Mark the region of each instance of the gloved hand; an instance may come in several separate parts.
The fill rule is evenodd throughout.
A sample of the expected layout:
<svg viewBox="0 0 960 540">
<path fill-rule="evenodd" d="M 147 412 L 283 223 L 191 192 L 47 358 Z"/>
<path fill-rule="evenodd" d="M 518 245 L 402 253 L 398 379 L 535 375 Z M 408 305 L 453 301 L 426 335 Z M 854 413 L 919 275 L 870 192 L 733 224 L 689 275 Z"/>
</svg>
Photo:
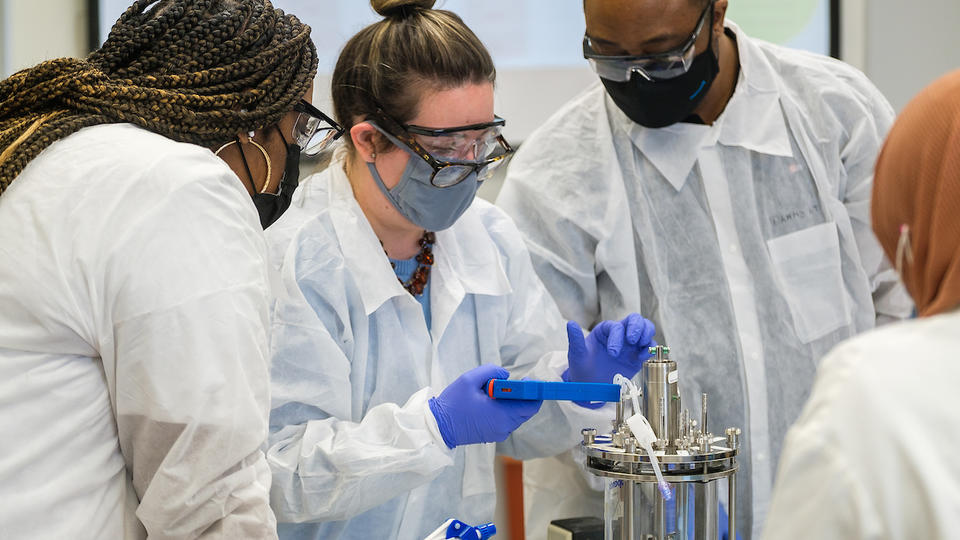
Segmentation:
<svg viewBox="0 0 960 540">
<path fill-rule="evenodd" d="M 567 322 L 568 346 L 568 368 L 562 375 L 563 381 L 612 383 L 614 376 L 618 373 L 630 379 L 642 368 L 643 362 L 650 358 L 649 347 L 658 345 L 653 339 L 655 328 L 652 322 L 633 312 L 621 321 L 606 320 L 595 326 L 585 340 L 580 326 L 574 321 Z"/>
<path fill-rule="evenodd" d="M 491 378 L 504 379 L 509 377 L 508 371 L 498 366 L 485 364 L 462 374 L 442 391 L 440 395 L 429 400 L 429 406 L 437 421 L 438 426 L 445 443 L 452 449 L 459 445 L 503 441 L 524 422 L 537 413 L 542 403 L 540 400 L 500 400 L 489 397 L 484 388 Z"/>
</svg>

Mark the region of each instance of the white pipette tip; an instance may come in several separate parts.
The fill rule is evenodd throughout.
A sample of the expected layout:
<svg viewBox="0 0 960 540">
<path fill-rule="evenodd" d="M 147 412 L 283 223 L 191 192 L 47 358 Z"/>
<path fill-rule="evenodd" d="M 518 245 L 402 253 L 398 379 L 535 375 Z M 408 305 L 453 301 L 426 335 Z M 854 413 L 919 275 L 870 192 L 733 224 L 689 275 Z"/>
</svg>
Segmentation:
<svg viewBox="0 0 960 540">
<path fill-rule="evenodd" d="M 615 374 L 614 383 L 625 387 L 627 395 L 632 399 L 635 414 L 630 417 L 626 421 L 638 443 L 646 452 L 649 457 L 656 476 L 658 480 L 657 484 L 662 497 L 666 501 L 672 500 L 672 489 L 670 484 L 664 480 L 655 454 L 651 446 L 656 439 L 654 432 L 648 421 L 641 412 L 638 398 L 640 394 L 639 390 L 630 379 L 620 374 Z"/>
<path fill-rule="evenodd" d="M 658 482 L 658 488 L 661 494 L 664 501 L 668 501 L 672 500 L 672 491 L 671 487 L 669 483 L 663 480 Z"/>
</svg>

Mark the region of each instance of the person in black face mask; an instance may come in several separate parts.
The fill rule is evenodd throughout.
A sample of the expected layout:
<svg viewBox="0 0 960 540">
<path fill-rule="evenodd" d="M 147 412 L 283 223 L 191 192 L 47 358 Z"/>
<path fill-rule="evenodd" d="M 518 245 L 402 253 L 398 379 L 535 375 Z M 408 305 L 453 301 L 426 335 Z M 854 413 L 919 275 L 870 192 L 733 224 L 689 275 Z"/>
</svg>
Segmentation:
<svg viewBox="0 0 960 540">
<path fill-rule="evenodd" d="M 293 194 L 299 183 L 300 152 L 314 156 L 343 134 L 343 129 L 333 120 L 315 107 L 305 99 L 301 99 L 294 109 L 277 124 L 255 132 L 250 132 L 224 144 L 216 152 L 240 177 L 252 197 L 260 218 L 261 226 L 265 229 L 275 222 L 288 209 Z M 247 158 L 250 153 L 259 155 L 259 161 Z M 281 162 L 285 164 L 282 170 L 273 164 Z M 256 150 L 246 150 L 249 146 Z"/>
<path fill-rule="evenodd" d="M 598 74 L 609 95 L 621 110 L 633 121 L 646 127 L 659 128 L 687 119 L 708 94 L 713 83 L 719 72 L 719 63 L 713 45 L 714 2 L 710 1 L 702 11 L 694 31 L 680 47 L 664 52 L 638 56 L 601 54 L 605 46 L 602 39 L 596 42 L 588 35 L 584 35 L 583 44 L 584 55 Z M 701 34 L 707 35 L 707 45 L 700 50 L 696 46 Z"/>
<path fill-rule="evenodd" d="M 820 360 L 838 342 L 881 323 L 909 316 L 911 302 L 869 228 L 872 168 L 895 114 L 885 99 L 863 74 L 839 61 L 754 39 L 726 17 L 729 0 L 584 0 L 585 30 L 582 53 L 600 80 L 568 103 L 525 140 L 511 160 L 496 204 L 515 220 L 530 249 L 533 265 L 565 315 L 586 328 L 636 311 L 656 324 L 658 340 L 683 355 L 684 402 L 698 402 L 701 391 L 716 399 L 716 425 L 743 426 L 747 440 L 738 459 L 736 531 L 747 540 L 758 535 L 769 505 L 778 458 L 788 426 L 799 416 Z M 524 462 L 527 539 L 543 540 L 550 520 L 602 514 L 603 496 L 578 472 L 573 455 Z"/>
<path fill-rule="evenodd" d="M 716 1 L 710 0 L 702 9 L 692 33 L 677 47 L 661 51 L 661 44 L 676 41 L 668 34 L 656 33 L 641 46 L 627 50 L 605 37 L 603 31 L 592 37 L 589 32 L 583 37 L 583 53 L 599 76 L 610 97 L 631 120 L 645 127 L 660 128 L 685 120 L 709 124 L 722 108 L 719 99 L 728 100 L 732 91 L 733 77 L 723 77 L 716 90 L 712 92 L 714 81 L 721 72 L 716 44 L 729 53 L 736 51 L 733 39 L 725 34 L 714 39 Z M 739 68 L 735 54 L 725 54 L 725 75 L 734 75 Z M 702 112 L 698 108 L 709 94 L 711 98 Z M 644 54 L 629 54 L 634 50 L 642 50 Z"/>
</svg>

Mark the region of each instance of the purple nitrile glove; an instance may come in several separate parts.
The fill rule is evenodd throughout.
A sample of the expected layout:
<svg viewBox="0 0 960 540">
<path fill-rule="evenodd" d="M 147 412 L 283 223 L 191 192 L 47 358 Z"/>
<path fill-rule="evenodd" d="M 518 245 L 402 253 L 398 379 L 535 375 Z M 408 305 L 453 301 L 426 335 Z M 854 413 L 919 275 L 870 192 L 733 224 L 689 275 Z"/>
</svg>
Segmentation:
<svg viewBox="0 0 960 540">
<path fill-rule="evenodd" d="M 574 321 L 567 322 L 568 344 L 568 369 L 561 375 L 564 381 L 611 383 L 616 373 L 631 378 L 639 371 L 646 360 L 651 357 L 649 347 L 657 345 L 654 340 L 655 328 L 652 322 L 633 312 L 621 321 L 605 320 L 595 326 L 585 339 L 580 326 Z"/>
<path fill-rule="evenodd" d="M 524 422 L 533 416 L 540 408 L 542 400 L 500 400 L 491 398 L 486 392 L 485 386 L 490 379 L 505 379 L 509 377 L 508 371 L 498 366 L 485 364 L 464 373 L 446 387 L 440 395 L 429 400 L 429 406 L 436 419 L 442 438 L 450 449 L 460 445 L 503 441 Z"/>
</svg>

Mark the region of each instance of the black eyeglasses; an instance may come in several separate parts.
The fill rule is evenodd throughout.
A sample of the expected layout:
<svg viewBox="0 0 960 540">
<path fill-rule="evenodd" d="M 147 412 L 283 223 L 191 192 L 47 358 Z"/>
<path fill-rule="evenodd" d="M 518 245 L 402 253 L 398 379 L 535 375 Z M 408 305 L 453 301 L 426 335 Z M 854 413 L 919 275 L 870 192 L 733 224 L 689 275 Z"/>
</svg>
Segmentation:
<svg viewBox="0 0 960 540">
<path fill-rule="evenodd" d="M 320 152 L 332 141 L 340 138 L 346 132 L 339 124 L 321 111 L 305 100 L 301 99 L 292 109 L 299 113 L 293 128 L 293 136 L 294 140 L 304 153 L 311 156 Z"/>
<path fill-rule="evenodd" d="M 476 171 L 481 182 L 490 176 L 493 172 L 513 150 L 501 134 L 505 120 L 497 116 L 490 122 L 447 128 L 432 128 L 413 125 L 403 125 L 391 118 L 381 108 L 373 115 L 375 121 L 367 121 L 395 144 L 405 146 L 427 162 L 432 167 L 431 184 L 438 187 L 449 187 L 459 183 Z"/>
<path fill-rule="evenodd" d="M 583 54 L 595 72 L 602 78 L 613 81 L 624 82 L 629 81 L 633 73 L 637 73 L 649 81 L 670 79 L 682 75 L 688 71 L 695 55 L 694 45 L 704 27 L 708 13 L 712 13 L 713 0 L 704 9 L 693 32 L 683 45 L 673 50 L 657 54 L 640 56 L 618 55 L 605 55 L 597 53 L 589 36 L 585 34 L 583 40 Z"/>
</svg>

